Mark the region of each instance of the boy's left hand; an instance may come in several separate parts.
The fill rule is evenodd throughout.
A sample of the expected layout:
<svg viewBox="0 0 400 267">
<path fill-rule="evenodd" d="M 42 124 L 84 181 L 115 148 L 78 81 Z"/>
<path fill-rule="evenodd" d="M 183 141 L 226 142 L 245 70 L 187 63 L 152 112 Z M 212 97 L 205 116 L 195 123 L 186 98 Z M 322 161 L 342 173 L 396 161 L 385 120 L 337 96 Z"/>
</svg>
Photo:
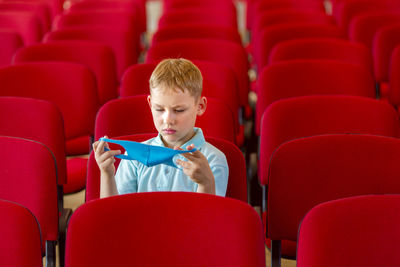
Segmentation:
<svg viewBox="0 0 400 267">
<path fill-rule="evenodd" d="M 207 193 L 211 194 L 215 194 L 215 183 L 214 176 L 212 172 L 208 162 L 205 156 L 198 150 L 197 151 L 181 154 L 189 161 L 185 161 L 177 159 L 176 163 L 181 166 L 184 173 L 188 176 L 196 183 L 199 185 L 197 192 Z M 185 149 L 190 150 L 194 148 L 194 144 L 188 145 Z M 183 150 L 178 147 L 173 148 L 177 150 Z"/>
</svg>

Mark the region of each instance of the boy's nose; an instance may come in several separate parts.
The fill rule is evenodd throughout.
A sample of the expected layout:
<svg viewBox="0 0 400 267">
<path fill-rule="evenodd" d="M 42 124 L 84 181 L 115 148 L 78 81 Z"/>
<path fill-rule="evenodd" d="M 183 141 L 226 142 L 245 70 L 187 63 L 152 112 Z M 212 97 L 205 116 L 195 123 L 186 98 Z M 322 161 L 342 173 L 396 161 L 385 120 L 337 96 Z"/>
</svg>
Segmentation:
<svg viewBox="0 0 400 267">
<path fill-rule="evenodd" d="M 163 118 L 165 123 L 168 124 L 173 124 L 173 123 L 175 119 L 175 117 L 173 113 L 174 112 L 166 111 L 164 114 Z"/>
</svg>

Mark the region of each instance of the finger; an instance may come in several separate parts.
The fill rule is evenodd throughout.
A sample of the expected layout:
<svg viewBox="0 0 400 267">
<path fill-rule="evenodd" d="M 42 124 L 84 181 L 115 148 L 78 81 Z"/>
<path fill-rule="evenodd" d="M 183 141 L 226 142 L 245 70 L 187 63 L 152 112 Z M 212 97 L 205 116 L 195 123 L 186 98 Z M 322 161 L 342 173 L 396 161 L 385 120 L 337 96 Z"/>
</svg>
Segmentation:
<svg viewBox="0 0 400 267">
<path fill-rule="evenodd" d="M 106 152 L 105 152 L 99 156 L 99 161 L 102 162 L 103 162 L 109 159 L 110 158 L 114 158 L 114 156 L 121 154 L 121 151 L 119 150 L 110 150 Z"/>
<path fill-rule="evenodd" d="M 187 150 L 191 150 L 195 148 L 195 145 L 193 144 L 191 144 L 187 146 L 186 149 Z"/>
<path fill-rule="evenodd" d="M 196 157 L 192 155 L 193 154 L 189 152 L 187 153 L 182 153 L 181 155 L 184 157 L 189 160 L 195 160 Z"/>
<path fill-rule="evenodd" d="M 187 161 L 185 161 L 178 159 L 177 158 L 176 163 L 184 168 L 188 168 L 190 165 L 191 164 Z"/>
</svg>

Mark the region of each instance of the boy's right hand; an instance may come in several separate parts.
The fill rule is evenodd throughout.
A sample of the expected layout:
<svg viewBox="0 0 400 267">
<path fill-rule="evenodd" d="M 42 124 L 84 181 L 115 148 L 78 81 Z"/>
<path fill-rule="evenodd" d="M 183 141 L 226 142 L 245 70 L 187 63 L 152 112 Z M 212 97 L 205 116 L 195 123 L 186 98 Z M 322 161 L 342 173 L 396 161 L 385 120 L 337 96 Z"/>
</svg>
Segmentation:
<svg viewBox="0 0 400 267">
<path fill-rule="evenodd" d="M 105 151 L 105 148 L 109 149 L 109 148 L 108 144 L 104 141 L 96 141 L 93 145 L 93 149 L 96 161 L 99 168 L 101 172 L 106 174 L 110 176 L 110 177 L 114 176 L 115 172 L 115 168 L 114 164 L 115 160 L 114 156 L 122 153 L 121 152 L 120 150 L 111 150 Z M 107 136 L 104 137 L 107 138 Z"/>
</svg>

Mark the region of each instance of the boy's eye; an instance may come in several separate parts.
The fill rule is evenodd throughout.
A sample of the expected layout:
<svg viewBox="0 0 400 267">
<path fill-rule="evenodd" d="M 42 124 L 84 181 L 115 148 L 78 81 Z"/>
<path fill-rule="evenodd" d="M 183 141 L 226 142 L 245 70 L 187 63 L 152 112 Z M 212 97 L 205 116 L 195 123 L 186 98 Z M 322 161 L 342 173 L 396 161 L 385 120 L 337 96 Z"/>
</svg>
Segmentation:
<svg viewBox="0 0 400 267">
<path fill-rule="evenodd" d="M 156 109 L 156 111 L 161 112 L 165 110 L 162 109 Z"/>
<path fill-rule="evenodd" d="M 177 109 L 179 110 L 175 110 L 175 112 L 179 112 L 178 113 L 186 111 L 183 109 Z"/>
</svg>

